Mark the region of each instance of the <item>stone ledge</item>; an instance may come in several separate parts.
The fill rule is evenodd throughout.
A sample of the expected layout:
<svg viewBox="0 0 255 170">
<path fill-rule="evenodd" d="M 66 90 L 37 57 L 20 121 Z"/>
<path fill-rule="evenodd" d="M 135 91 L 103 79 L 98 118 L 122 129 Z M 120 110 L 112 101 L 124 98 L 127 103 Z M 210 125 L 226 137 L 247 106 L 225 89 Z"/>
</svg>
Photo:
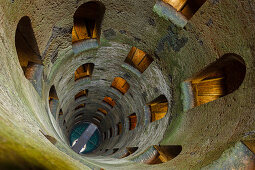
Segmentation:
<svg viewBox="0 0 255 170">
<path fill-rule="evenodd" d="M 77 54 L 84 51 L 92 49 L 95 49 L 99 47 L 99 45 L 97 39 L 90 39 L 86 40 L 73 43 L 72 48 L 75 54 Z"/>
<path fill-rule="evenodd" d="M 176 9 L 160 0 L 158 1 L 157 1 L 153 8 L 153 11 L 159 15 L 161 17 L 162 17 L 167 20 L 171 21 L 173 23 L 177 26 L 182 28 L 186 25 L 188 21 L 186 17 L 180 12 L 176 11 Z"/>
</svg>

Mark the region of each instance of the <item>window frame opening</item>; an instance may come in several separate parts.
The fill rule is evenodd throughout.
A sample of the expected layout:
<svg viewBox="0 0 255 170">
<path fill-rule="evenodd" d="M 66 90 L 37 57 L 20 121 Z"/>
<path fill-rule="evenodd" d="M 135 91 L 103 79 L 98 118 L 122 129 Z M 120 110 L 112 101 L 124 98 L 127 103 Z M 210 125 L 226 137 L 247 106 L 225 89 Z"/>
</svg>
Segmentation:
<svg viewBox="0 0 255 170">
<path fill-rule="evenodd" d="M 78 120 L 83 117 L 83 113 L 79 114 L 74 117 L 74 120 Z"/>
<path fill-rule="evenodd" d="M 117 135 L 120 135 L 122 132 L 122 123 L 120 122 L 116 125 L 117 127 Z"/>
<path fill-rule="evenodd" d="M 115 154 L 119 149 L 120 148 L 113 148 L 113 153 L 111 154 Z"/>
<path fill-rule="evenodd" d="M 159 164 L 168 162 L 169 161 L 175 158 L 180 154 L 182 150 L 182 146 L 180 145 L 165 145 L 167 146 L 159 145 L 154 145 L 153 147 L 152 145 L 153 152 L 154 154 L 149 159 L 144 161 L 144 163 L 151 165 Z"/>
<path fill-rule="evenodd" d="M 139 72 L 143 73 L 149 66 L 153 61 L 154 61 L 152 57 L 143 51 L 133 46 L 130 51 L 124 62 L 130 65 L 136 69 L 140 71 Z"/>
<path fill-rule="evenodd" d="M 168 107 L 169 109 L 168 102 L 168 101 L 166 97 L 164 96 L 166 95 L 161 95 L 159 96 L 155 99 L 146 105 L 150 106 L 149 107 L 150 113 L 150 122 L 152 122 L 163 119 L 166 115 L 168 112 Z"/>
<path fill-rule="evenodd" d="M 99 117 L 95 116 L 92 118 L 96 120 L 99 122 L 101 122 L 101 119 Z"/>
<path fill-rule="evenodd" d="M 74 52 L 77 53 L 90 48 L 97 48 L 99 43 L 100 43 L 101 27 L 105 11 L 105 7 L 102 2 L 96 1 L 89 1 L 79 6 L 74 14 L 73 18 L 74 26 L 73 24 L 72 35 L 72 43 Z M 85 43 L 89 43 L 89 45 L 87 44 Z"/>
<path fill-rule="evenodd" d="M 49 91 L 49 95 L 48 99 L 50 111 L 54 118 L 56 119 L 57 110 L 59 103 L 59 99 L 54 85 L 52 85 Z"/>
<path fill-rule="evenodd" d="M 32 22 L 28 16 L 24 16 L 19 20 L 15 33 L 15 45 L 18 58 L 19 64 L 27 80 L 29 80 L 32 84 L 37 92 L 41 95 L 42 95 L 42 85 L 43 65 L 42 58 L 32 26 Z"/>
<path fill-rule="evenodd" d="M 86 90 L 81 90 L 80 92 L 75 95 L 75 100 L 77 100 L 83 97 L 87 97 L 88 95 L 88 89 L 84 89 Z"/>
<path fill-rule="evenodd" d="M 74 110 L 76 111 L 77 110 L 83 108 L 85 108 L 86 104 L 85 103 L 81 103 L 83 104 L 79 104 L 77 107 L 76 106 Z"/>
<path fill-rule="evenodd" d="M 99 109 L 97 111 L 105 115 L 105 117 L 108 113 L 105 109 L 101 108 L 97 108 Z"/>
<path fill-rule="evenodd" d="M 116 103 L 111 97 L 105 96 L 105 99 L 104 97 L 103 102 L 112 107 L 110 108 L 113 108 L 116 104 Z"/>
<path fill-rule="evenodd" d="M 109 130 L 109 135 L 111 139 L 113 136 L 113 131 L 112 126 Z"/>
<path fill-rule="evenodd" d="M 120 158 L 124 158 L 129 156 L 136 152 L 139 148 L 137 147 L 126 147 L 126 153 Z"/>
<path fill-rule="evenodd" d="M 183 28 L 187 23 L 198 11 L 204 4 L 207 1 L 205 0 L 158 0 L 154 6 L 153 9 L 154 13 L 155 12 L 161 17 L 162 17 L 167 20 L 169 20 L 177 26 Z"/>
<path fill-rule="evenodd" d="M 42 65 L 42 62 L 40 53 L 34 33 L 31 22 L 30 18 L 27 16 L 25 16 L 20 19 L 16 29 L 15 38 L 15 44 L 18 57 L 20 64 L 26 78 L 28 79 L 27 71 L 28 73 L 29 71 L 29 67 L 30 67 L 35 64 L 40 65 Z"/>
<path fill-rule="evenodd" d="M 137 117 L 136 113 L 134 113 L 128 116 L 129 122 L 129 130 L 134 130 L 136 128 L 137 124 Z"/>
<path fill-rule="evenodd" d="M 83 79 L 89 77 L 91 78 L 93 73 L 94 68 L 94 64 L 92 63 L 85 63 L 87 64 L 83 64 L 77 68 L 74 75 L 75 75 L 75 81 L 77 81 L 81 79 Z"/>
<path fill-rule="evenodd" d="M 128 82 L 123 78 L 119 77 L 115 77 L 111 85 L 111 87 L 117 90 L 123 95 L 129 90 L 130 86 Z"/>
<path fill-rule="evenodd" d="M 196 0 L 192 2 L 190 1 L 192 0 L 161 0 L 165 3 L 171 6 L 178 12 L 179 12 L 187 18 L 188 20 L 192 18 L 192 17 L 206 1 L 207 0 Z"/>
<path fill-rule="evenodd" d="M 59 115 L 60 116 L 64 115 L 63 114 L 62 108 L 61 110 L 60 108 Z"/>
<path fill-rule="evenodd" d="M 227 95 L 232 93 L 238 89 L 242 84 L 246 74 L 246 66 L 244 60 L 239 55 L 233 54 L 225 54 L 220 58 L 207 66 L 201 71 L 191 78 L 185 81 L 182 85 L 184 100 L 185 101 L 184 106 L 184 111 L 216 100 Z"/>
</svg>

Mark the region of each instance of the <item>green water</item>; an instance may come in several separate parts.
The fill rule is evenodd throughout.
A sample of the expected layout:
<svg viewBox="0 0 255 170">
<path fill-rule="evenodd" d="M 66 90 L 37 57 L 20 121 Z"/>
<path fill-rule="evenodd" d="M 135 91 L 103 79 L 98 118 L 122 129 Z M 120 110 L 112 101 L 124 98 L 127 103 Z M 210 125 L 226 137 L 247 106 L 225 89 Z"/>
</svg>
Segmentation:
<svg viewBox="0 0 255 170">
<path fill-rule="evenodd" d="M 86 146 L 86 148 L 84 152 L 81 153 L 83 154 L 89 153 L 91 152 L 97 148 L 99 144 L 99 136 L 100 134 L 98 128 L 91 137 L 88 142 Z M 71 146 L 73 142 L 80 137 L 82 133 L 86 130 L 89 125 L 89 123 L 84 123 L 77 125 L 72 131 L 70 137 L 70 144 Z"/>
</svg>

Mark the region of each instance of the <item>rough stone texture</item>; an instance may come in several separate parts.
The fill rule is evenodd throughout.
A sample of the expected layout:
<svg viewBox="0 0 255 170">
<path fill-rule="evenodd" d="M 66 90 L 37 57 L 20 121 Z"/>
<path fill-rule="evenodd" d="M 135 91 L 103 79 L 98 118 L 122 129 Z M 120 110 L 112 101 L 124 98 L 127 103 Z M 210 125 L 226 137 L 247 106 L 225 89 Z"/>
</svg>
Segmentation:
<svg viewBox="0 0 255 170">
<path fill-rule="evenodd" d="M 254 88 L 255 81 L 254 66 L 255 42 L 254 27 L 255 2 L 251 1 L 229 0 L 208 0 L 190 20 L 183 29 L 177 27 L 172 23 L 158 16 L 153 10 L 156 1 L 108 0 L 101 0 L 106 9 L 101 28 L 101 37 L 99 47 L 75 54 L 72 49 L 71 38 L 71 31 L 73 24 L 73 15 L 76 9 L 87 0 L 68 1 L 30 0 L 11 1 L 0 0 L 0 132 L 0 164 L 8 166 L 12 162 L 17 167 L 23 166 L 24 161 L 27 167 L 40 167 L 48 169 L 85 169 L 89 168 L 126 169 L 199 169 L 210 164 L 221 156 L 223 151 L 241 140 L 255 139 Z M 234 53 L 240 55 L 245 61 L 247 70 L 243 84 L 236 91 L 217 100 L 186 111 L 183 107 L 181 84 L 226 53 Z M 18 22 L 24 16 L 30 17 L 37 42 L 44 63 L 42 80 L 41 93 L 26 79 L 20 66 L 15 47 L 15 33 Z M 105 140 L 95 152 L 87 157 L 75 154 L 68 145 L 68 135 L 73 125 L 80 120 L 92 120 L 94 115 L 102 119 L 99 129 L 102 133 L 112 127 L 116 128 L 117 122 L 122 122 L 123 130 L 121 134 Z M 174 159 L 166 163 L 152 166 L 132 161 L 137 158 L 152 145 L 182 145 L 182 152 Z M 126 56 L 133 45 L 152 56 L 154 61 L 143 74 L 139 75 L 134 71 L 123 67 Z M 166 95 L 169 103 L 169 108 L 166 117 L 158 121 L 149 123 L 145 105 L 162 94 Z M 54 83 L 60 102 L 57 112 L 62 108 L 64 115 L 54 118 L 51 114 L 48 101 L 49 90 Z M 91 78 L 74 81 L 74 72 L 81 65 L 88 62 L 96 64 Z M 125 77 L 131 87 L 125 95 L 121 95 L 109 86 L 116 76 Z M 135 112 L 138 116 L 137 128 L 129 132 L 127 116 Z M 107 95 L 111 97 L 118 103 L 114 108 L 109 108 L 102 104 L 102 100 Z M 126 151 L 126 147 L 140 147 L 135 153 L 123 159 L 119 159 Z M 74 95 L 85 89 L 89 89 L 88 97 L 74 101 Z M 57 139 L 56 145 L 52 145 L 38 130 Z M 108 111 L 108 115 L 104 116 L 96 112 L 98 107 L 102 107 Z M 84 102 L 88 103 L 84 109 L 75 111 L 74 108 Z M 75 121 L 74 116 L 85 113 L 83 117 Z M 113 154 L 113 148 L 120 149 Z"/>
<path fill-rule="evenodd" d="M 153 9 L 159 16 L 164 18 L 165 19 L 170 21 L 176 25 L 182 28 L 186 25 L 188 21 L 187 20 L 181 13 L 176 11 L 173 7 L 167 4 L 160 0 L 158 1 L 157 1 L 153 8 Z"/>
<path fill-rule="evenodd" d="M 213 163 L 201 169 L 205 170 L 224 169 L 254 169 L 255 160 L 255 156 L 245 145 L 240 142 L 238 142 L 232 147 L 223 152 L 223 153 L 219 159 L 219 160 L 212 162 Z"/>
</svg>

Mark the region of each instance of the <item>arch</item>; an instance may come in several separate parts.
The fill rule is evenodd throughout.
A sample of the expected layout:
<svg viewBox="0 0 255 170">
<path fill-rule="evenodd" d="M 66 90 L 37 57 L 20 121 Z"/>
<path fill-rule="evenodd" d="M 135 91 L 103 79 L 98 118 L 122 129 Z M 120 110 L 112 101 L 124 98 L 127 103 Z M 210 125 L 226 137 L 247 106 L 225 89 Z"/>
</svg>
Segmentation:
<svg viewBox="0 0 255 170">
<path fill-rule="evenodd" d="M 49 107 L 52 114 L 55 119 L 56 119 L 57 109 L 59 102 L 58 96 L 54 85 L 52 85 L 49 92 L 49 100 L 48 98 L 49 102 Z"/>
<path fill-rule="evenodd" d="M 102 20 L 105 12 L 105 8 L 103 4 L 101 2 L 95 1 L 92 1 L 85 3 L 78 7 L 73 17 L 74 19 L 74 25 L 72 31 L 72 40 L 73 48 L 74 52 L 80 52 L 79 48 L 86 46 L 87 45 L 83 43 L 87 41 L 93 44 L 94 44 L 94 47 L 98 47 L 101 31 L 100 33 Z M 91 46 L 91 44 L 90 45 L 87 46 Z"/>
<path fill-rule="evenodd" d="M 125 60 L 126 63 L 132 66 L 138 70 L 142 73 L 144 72 L 153 61 L 153 58 L 141 50 L 135 47 L 132 47 L 126 59 Z"/>
<path fill-rule="evenodd" d="M 52 99 L 58 100 L 58 96 L 54 85 L 52 85 L 49 92 L 49 100 Z"/>
<path fill-rule="evenodd" d="M 116 102 L 110 97 L 107 96 L 102 100 L 113 108 L 116 104 Z"/>
<path fill-rule="evenodd" d="M 37 64 L 42 65 L 41 57 L 40 54 L 39 50 L 33 30 L 30 18 L 27 16 L 25 16 L 21 18 L 17 26 L 16 32 L 15 35 L 15 43 L 16 49 L 18 56 L 19 61 L 25 76 L 28 80 L 29 75 L 30 77 L 30 72 L 34 70 L 28 69 L 30 68 Z"/>
<path fill-rule="evenodd" d="M 161 0 L 167 4 L 172 6 L 176 11 L 181 13 L 183 15 L 188 19 L 190 19 L 198 10 L 206 1 L 207 0 Z"/>
<path fill-rule="evenodd" d="M 91 121 L 93 123 L 99 127 L 101 122 L 101 121 L 97 119 L 94 117 L 93 117 Z"/>
<path fill-rule="evenodd" d="M 185 98 L 191 98 L 190 107 L 195 107 L 215 100 L 219 98 L 227 95 L 237 90 L 242 83 L 245 77 L 246 71 L 246 67 L 243 59 L 239 56 L 235 54 L 226 54 L 219 59 L 208 66 L 192 78 L 186 81 L 186 86 L 191 89 L 189 96 Z"/>
<path fill-rule="evenodd" d="M 169 20 L 177 26 L 183 28 L 192 17 L 206 1 L 207 0 L 158 0 L 154 6 L 153 9 L 159 16 L 165 18 L 163 19 Z"/>
<path fill-rule="evenodd" d="M 60 116 L 64 115 L 63 114 L 62 108 L 61 110 L 60 108 L 59 115 Z"/>
<path fill-rule="evenodd" d="M 101 108 L 97 108 L 99 109 L 97 110 L 105 115 L 109 114 L 108 113 L 107 111 Z"/>
<path fill-rule="evenodd" d="M 129 117 L 128 115 L 129 121 L 129 130 L 132 130 L 136 128 L 137 121 L 137 117 L 136 113 L 131 114 Z"/>
<path fill-rule="evenodd" d="M 95 116 L 92 118 L 99 122 L 101 122 L 101 119 L 98 117 Z"/>
<path fill-rule="evenodd" d="M 117 135 L 120 135 L 122 132 L 122 123 L 120 121 L 117 125 Z"/>
<path fill-rule="evenodd" d="M 126 149 L 126 153 L 121 157 L 124 158 L 134 153 L 138 150 L 138 147 L 127 147 Z"/>
<path fill-rule="evenodd" d="M 75 100 L 77 100 L 82 97 L 87 97 L 88 93 L 88 89 L 84 89 L 86 90 L 81 90 L 80 92 L 75 95 Z"/>
<path fill-rule="evenodd" d="M 79 105 L 74 109 L 77 110 L 81 108 L 85 108 L 85 103 Z"/>
<path fill-rule="evenodd" d="M 109 134 L 110 138 L 113 137 L 113 131 L 112 126 L 109 130 Z"/>
<path fill-rule="evenodd" d="M 168 103 L 167 98 L 163 95 L 161 95 L 158 97 L 148 104 L 147 104 L 149 107 L 150 108 L 151 122 L 153 122 L 157 120 L 159 120 L 163 118 L 164 118 L 167 113 L 168 109 Z"/>
<path fill-rule="evenodd" d="M 117 90 L 123 94 L 123 95 L 127 92 L 130 87 L 130 86 L 126 80 L 120 77 L 115 77 L 113 82 L 112 83 L 111 87 L 115 88 Z"/>
<path fill-rule="evenodd" d="M 116 153 L 119 149 L 120 148 L 113 148 L 113 153 L 112 154 Z"/>
<path fill-rule="evenodd" d="M 88 63 L 84 64 L 77 68 L 77 70 L 75 72 L 75 81 L 88 77 L 91 77 L 93 72 L 94 66 L 94 64 L 92 63 Z"/>
<path fill-rule="evenodd" d="M 39 94 L 40 95 L 42 95 L 42 80 L 43 70 L 42 59 L 36 40 L 33 29 L 32 27 L 30 18 L 27 16 L 23 16 L 20 20 L 17 26 L 15 34 L 15 45 L 19 62 L 22 69 L 25 77 L 31 82 L 36 90 Z"/>
<path fill-rule="evenodd" d="M 74 120 L 77 120 L 83 117 L 84 114 L 82 113 L 80 114 L 75 116 Z"/>
<path fill-rule="evenodd" d="M 144 163 L 152 165 L 155 164 L 159 164 L 167 162 L 173 159 L 178 156 L 181 152 L 182 150 L 182 146 L 178 145 L 162 146 L 154 145 L 152 149 L 153 155 L 148 159 L 144 161 Z"/>
</svg>

